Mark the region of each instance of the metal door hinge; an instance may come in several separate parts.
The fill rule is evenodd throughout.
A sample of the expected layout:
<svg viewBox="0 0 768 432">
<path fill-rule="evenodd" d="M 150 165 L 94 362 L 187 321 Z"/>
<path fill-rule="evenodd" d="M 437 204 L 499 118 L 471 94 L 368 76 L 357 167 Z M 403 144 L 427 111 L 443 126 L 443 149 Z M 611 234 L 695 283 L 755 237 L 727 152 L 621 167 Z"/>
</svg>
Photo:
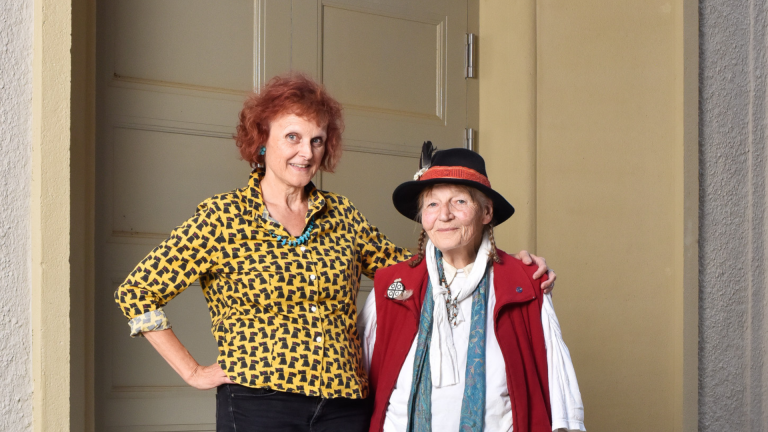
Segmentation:
<svg viewBox="0 0 768 432">
<path fill-rule="evenodd" d="M 477 37 L 474 33 L 468 33 L 465 37 L 465 78 L 476 78 L 475 61 L 476 54 L 475 53 L 475 48 Z"/>
<path fill-rule="evenodd" d="M 464 148 L 472 151 L 476 151 L 475 150 L 474 130 L 471 128 L 466 128 L 465 131 L 464 144 Z"/>
</svg>

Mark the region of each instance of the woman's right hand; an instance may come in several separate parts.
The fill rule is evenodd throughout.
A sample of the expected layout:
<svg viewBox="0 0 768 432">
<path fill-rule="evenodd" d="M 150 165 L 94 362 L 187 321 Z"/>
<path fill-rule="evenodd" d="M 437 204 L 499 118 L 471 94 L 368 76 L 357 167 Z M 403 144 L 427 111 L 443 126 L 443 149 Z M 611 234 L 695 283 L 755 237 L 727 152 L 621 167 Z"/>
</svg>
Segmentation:
<svg viewBox="0 0 768 432">
<path fill-rule="evenodd" d="M 233 383 L 221 368 L 219 364 L 215 363 L 214 364 L 207 366 L 198 365 L 192 372 L 189 377 L 185 379 L 188 384 L 196 389 L 205 390 L 217 387 L 224 384 L 233 384 Z"/>
</svg>

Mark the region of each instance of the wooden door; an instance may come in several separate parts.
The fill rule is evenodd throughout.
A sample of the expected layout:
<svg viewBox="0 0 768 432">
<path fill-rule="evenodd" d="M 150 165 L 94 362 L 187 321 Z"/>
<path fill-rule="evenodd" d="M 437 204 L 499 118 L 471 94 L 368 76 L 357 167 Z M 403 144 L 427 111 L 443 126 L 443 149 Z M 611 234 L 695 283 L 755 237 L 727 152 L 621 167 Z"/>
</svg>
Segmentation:
<svg viewBox="0 0 768 432">
<path fill-rule="evenodd" d="M 336 173 L 318 175 L 317 186 L 349 196 L 367 217 L 398 244 L 413 247 L 418 233 L 415 225 L 396 213 L 391 204 L 391 192 L 397 184 L 412 177 L 417 168 L 421 142 L 429 138 L 441 148 L 461 146 L 468 102 L 463 72 L 463 55 L 467 16 L 467 0 L 417 1 L 227 0 L 105 0 L 99 3 L 98 30 L 97 208 L 96 389 L 97 431 L 214 431 L 214 391 L 198 391 L 187 386 L 143 338 L 129 339 L 127 324 L 111 296 L 130 270 L 177 225 L 192 215 L 197 204 L 208 196 L 246 185 L 250 169 L 238 156 L 232 137 L 244 96 L 271 76 L 291 69 L 304 71 L 319 80 L 345 105 L 345 153 Z M 177 335 L 201 364 L 213 364 L 218 350 L 210 332 L 209 316 L 198 284 L 173 300 L 165 309 Z M 364 279 L 362 290 L 370 290 L 371 282 Z"/>
</svg>

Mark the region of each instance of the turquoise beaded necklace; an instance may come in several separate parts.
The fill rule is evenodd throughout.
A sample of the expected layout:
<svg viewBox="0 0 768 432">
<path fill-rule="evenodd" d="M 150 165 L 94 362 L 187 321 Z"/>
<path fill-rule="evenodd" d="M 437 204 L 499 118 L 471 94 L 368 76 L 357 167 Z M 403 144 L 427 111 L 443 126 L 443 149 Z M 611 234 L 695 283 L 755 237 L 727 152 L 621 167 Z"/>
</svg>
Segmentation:
<svg viewBox="0 0 768 432">
<path fill-rule="evenodd" d="M 274 230 L 269 230 L 271 237 L 275 238 L 279 242 L 284 246 L 287 244 L 290 246 L 296 246 L 301 245 L 306 243 L 310 237 L 311 231 L 315 228 L 314 215 L 310 220 L 305 229 L 302 235 L 294 240 L 288 240 L 288 236 L 282 236 L 275 234 Z"/>
</svg>

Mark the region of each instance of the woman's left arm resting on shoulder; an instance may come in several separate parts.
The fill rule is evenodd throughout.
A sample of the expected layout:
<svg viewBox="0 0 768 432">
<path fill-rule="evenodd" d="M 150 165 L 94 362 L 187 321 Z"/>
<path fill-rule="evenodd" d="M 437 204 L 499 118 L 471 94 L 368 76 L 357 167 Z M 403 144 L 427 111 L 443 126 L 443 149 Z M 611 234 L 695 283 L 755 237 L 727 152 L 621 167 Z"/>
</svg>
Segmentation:
<svg viewBox="0 0 768 432">
<path fill-rule="evenodd" d="M 548 268 L 545 258 L 534 255 L 525 250 L 523 250 L 518 253 L 513 255 L 516 258 L 522 261 L 526 265 L 530 265 L 535 263 L 538 267 L 537 271 L 534 273 L 533 278 L 538 279 L 546 274 L 548 279 L 542 283 L 541 286 L 545 294 L 551 293 L 554 288 L 554 284 L 557 276 L 553 270 Z"/>
</svg>

